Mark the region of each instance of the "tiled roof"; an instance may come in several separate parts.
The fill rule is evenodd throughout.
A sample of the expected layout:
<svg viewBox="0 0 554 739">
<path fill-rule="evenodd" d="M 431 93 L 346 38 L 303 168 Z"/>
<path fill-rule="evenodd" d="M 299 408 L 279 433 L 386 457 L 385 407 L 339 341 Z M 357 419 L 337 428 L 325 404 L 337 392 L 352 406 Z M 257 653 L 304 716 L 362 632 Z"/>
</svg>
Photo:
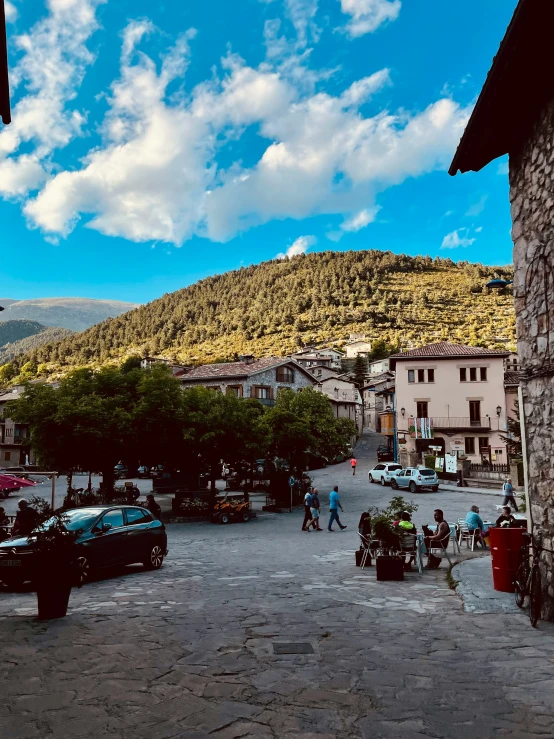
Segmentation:
<svg viewBox="0 0 554 739">
<path fill-rule="evenodd" d="M 304 369 L 288 358 L 268 357 L 249 362 L 244 361 L 203 365 L 192 369 L 182 376 L 181 380 L 185 382 L 189 380 L 200 380 L 216 378 L 245 377 L 252 375 L 262 371 L 288 363 L 296 364 L 296 367 L 302 371 Z"/>
<path fill-rule="evenodd" d="M 507 371 L 504 375 L 504 386 L 515 386 L 519 385 L 520 381 L 520 373 L 515 371 Z"/>
<path fill-rule="evenodd" d="M 464 357 L 462 356 L 495 356 L 502 357 L 509 356 L 510 352 L 503 350 L 496 350 L 442 342 L 428 345 L 404 352 L 392 355 L 390 359 L 396 360 L 401 359 L 420 358 Z"/>
</svg>

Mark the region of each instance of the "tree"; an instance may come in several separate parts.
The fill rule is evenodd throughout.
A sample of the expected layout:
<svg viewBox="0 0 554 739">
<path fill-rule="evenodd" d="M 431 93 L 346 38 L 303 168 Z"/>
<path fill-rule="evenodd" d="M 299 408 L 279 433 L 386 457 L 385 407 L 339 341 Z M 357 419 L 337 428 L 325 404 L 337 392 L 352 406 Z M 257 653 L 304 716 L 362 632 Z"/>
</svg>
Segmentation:
<svg viewBox="0 0 554 739">
<path fill-rule="evenodd" d="M 368 358 L 370 362 L 377 361 L 381 359 L 384 359 L 400 351 L 400 346 L 398 342 L 389 342 L 383 339 L 379 339 L 373 343 L 371 352 Z"/>
<path fill-rule="evenodd" d="M 353 372 L 353 376 L 356 386 L 360 389 L 364 386 L 366 377 L 368 372 L 368 365 L 367 360 L 365 357 L 358 355 L 355 360 Z"/>
<path fill-rule="evenodd" d="M 514 403 L 514 417 L 508 417 L 507 422 L 507 435 L 500 435 L 500 437 L 506 444 L 508 456 L 511 457 L 522 458 L 522 442 L 521 435 L 520 412 L 519 403 L 516 399 Z"/>
</svg>

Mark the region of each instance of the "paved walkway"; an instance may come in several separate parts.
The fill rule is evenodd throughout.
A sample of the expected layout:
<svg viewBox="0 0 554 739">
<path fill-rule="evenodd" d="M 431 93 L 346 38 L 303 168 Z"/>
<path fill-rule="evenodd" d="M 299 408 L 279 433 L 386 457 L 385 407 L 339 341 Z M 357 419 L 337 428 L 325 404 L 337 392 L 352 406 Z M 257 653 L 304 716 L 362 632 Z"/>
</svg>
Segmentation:
<svg viewBox="0 0 554 739">
<path fill-rule="evenodd" d="M 532 630 L 523 614 L 465 614 L 460 598 L 447 587 L 444 570 L 408 574 L 404 583 L 377 583 L 374 568 L 362 572 L 354 566 L 357 519 L 364 506 L 389 502 L 391 491 L 367 483 L 367 474 L 379 437 L 367 437 L 357 454 L 359 465 L 355 479 L 345 464 L 314 473 L 325 502 L 330 483 L 340 484 L 348 529 L 341 533 L 301 533 L 302 514 L 264 514 L 250 523 L 219 526 L 206 523 L 169 526 L 170 555 L 161 571 L 152 574 L 137 567 L 96 580 L 72 594 L 70 615 L 62 620 L 42 624 L 34 620 L 35 600 L 31 593 L 5 593 L 0 596 L 0 633 L 2 637 L 0 735 L 15 739 L 106 739 L 188 739 L 269 737 L 273 739 L 480 739 L 532 739 L 552 736 L 554 639 L 546 629 Z M 421 505 L 415 521 L 427 521 L 438 500 L 452 518 L 472 504 L 471 496 L 442 492 L 414 496 Z"/>
</svg>

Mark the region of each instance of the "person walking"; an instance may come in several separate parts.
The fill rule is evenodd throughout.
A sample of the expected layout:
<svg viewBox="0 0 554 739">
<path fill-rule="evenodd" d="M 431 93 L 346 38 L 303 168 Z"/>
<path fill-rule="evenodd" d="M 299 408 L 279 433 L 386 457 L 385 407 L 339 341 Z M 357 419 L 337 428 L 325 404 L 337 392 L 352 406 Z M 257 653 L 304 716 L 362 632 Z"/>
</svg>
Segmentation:
<svg viewBox="0 0 554 739">
<path fill-rule="evenodd" d="M 344 530 L 348 526 L 341 524 L 338 514 L 338 509 L 343 510 L 342 506 L 340 502 L 338 491 L 338 486 L 335 486 L 330 494 L 329 501 L 329 508 L 330 514 L 328 526 L 328 532 L 333 532 L 334 530 L 332 527 L 333 522 L 336 521 L 339 526 L 340 530 Z"/>
<path fill-rule="evenodd" d="M 309 488 L 306 493 L 304 497 L 304 519 L 302 525 L 302 531 L 309 531 L 309 528 L 313 521 L 311 512 L 312 496 L 311 488 Z"/>
<path fill-rule="evenodd" d="M 315 531 L 323 531 L 319 524 L 320 508 L 320 504 L 317 487 L 312 490 L 311 511 L 311 515 L 313 527 Z"/>
<path fill-rule="evenodd" d="M 352 457 L 351 462 L 351 464 L 353 476 L 355 476 L 357 464 L 357 461 L 355 457 Z"/>
<path fill-rule="evenodd" d="M 515 512 L 519 511 L 515 498 L 514 493 L 514 489 L 512 483 L 512 479 L 508 478 L 503 485 L 502 491 L 504 495 L 503 506 L 513 506 Z"/>
</svg>

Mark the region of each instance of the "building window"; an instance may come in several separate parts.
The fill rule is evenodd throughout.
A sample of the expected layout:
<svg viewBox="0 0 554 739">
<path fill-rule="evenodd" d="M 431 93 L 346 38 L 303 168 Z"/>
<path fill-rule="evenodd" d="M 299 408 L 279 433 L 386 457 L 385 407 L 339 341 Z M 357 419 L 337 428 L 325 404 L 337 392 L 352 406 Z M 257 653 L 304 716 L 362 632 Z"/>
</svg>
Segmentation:
<svg viewBox="0 0 554 739">
<path fill-rule="evenodd" d="M 435 379 L 435 373 L 434 369 L 429 369 L 427 372 L 428 382 L 430 383 L 434 383 Z"/>
<path fill-rule="evenodd" d="M 417 402 L 417 417 L 420 418 L 428 418 L 428 402 Z"/>
<path fill-rule="evenodd" d="M 487 368 L 485 367 L 481 367 L 480 370 L 480 380 L 483 381 L 487 381 Z"/>
<path fill-rule="evenodd" d="M 466 437 L 464 441 L 465 453 L 468 455 L 474 455 L 475 453 L 475 438 L 473 437 Z"/>
<path fill-rule="evenodd" d="M 470 370 L 470 381 L 473 382 L 477 381 L 477 368 L 473 367 L 471 367 Z"/>
<path fill-rule="evenodd" d="M 291 368 L 287 367 L 279 367 L 276 372 L 277 382 L 292 383 L 294 382 L 294 372 Z"/>
<path fill-rule="evenodd" d="M 462 382 L 466 382 L 467 380 L 467 372 L 466 368 L 460 368 L 460 381 Z"/>
<path fill-rule="evenodd" d="M 267 400 L 271 399 L 271 387 L 265 387 L 259 386 L 254 388 L 253 387 L 254 393 L 254 397 L 261 400 Z"/>
<path fill-rule="evenodd" d="M 471 426 L 481 426 L 481 412 L 480 401 L 469 401 L 470 422 Z"/>
<path fill-rule="evenodd" d="M 489 449 L 489 438 L 487 437 L 479 437 L 478 441 L 479 445 L 479 452 L 482 456 L 484 454 L 488 455 Z"/>
<path fill-rule="evenodd" d="M 317 373 L 318 377 L 321 377 L 322 375 L 322 371 L 320 368 Z"/>
<path fill-rule="evenodd" d="M 418 383 L 422 383 L 425 382 L 425 372 L 423 369 L 419 369 L 417 370 L 418 376 Z"/>
<path fill-rule="evenodd" d="M 231 385 L 233 386 L 228 386 L 226 390 L 227 395 L 234 395 L 237 397 L 242 397 L 243 395 L 243 390 L 242 385 Z"/>
<path fill-rule="evenodd" d="M 11 459 L 11 452 L 5 452 L 4 459 L 5 457 L 5 461 L 10 461 Z"/>
<path fill-rule="evenodd" d="M 410 383 L 414 383 L 415 381 L 415 371 L 413 370 L 408 370 L 408 382 Z"/>
</svg>

